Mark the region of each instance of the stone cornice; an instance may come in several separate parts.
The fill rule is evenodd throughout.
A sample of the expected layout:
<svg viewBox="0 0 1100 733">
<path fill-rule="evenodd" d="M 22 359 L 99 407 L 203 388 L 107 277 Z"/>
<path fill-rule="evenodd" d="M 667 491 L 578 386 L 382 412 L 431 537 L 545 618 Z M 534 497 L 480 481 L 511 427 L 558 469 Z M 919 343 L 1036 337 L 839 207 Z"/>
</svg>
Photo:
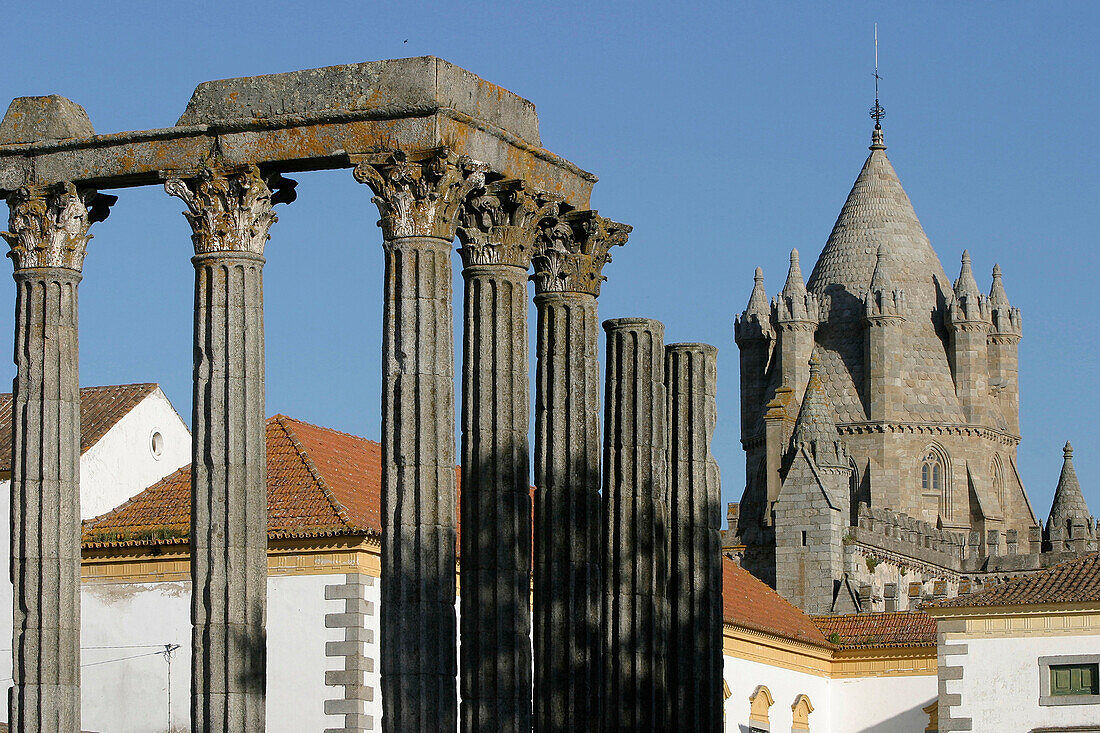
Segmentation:
<svg viewBox="0 0 1100 733">
<path fill-rule="evenodd" d="M 88 242 L 93 237 L 89 232 L 91 224 L 106 219 L 117 197 L 101 194 L 91 189 L 79 189 L 72 183 L 66 182 L 55 186 L 23 186 L 8 195 L 10 231 L 0 233 L 10 246 L 9 256 L 13 261 L 16 270 L 35 268 L 64 268 L 81 272 Z"/>
<path fill-rule="evenodd" d="M 853 423 L 837 423 L 838 432 L 843 435 L 854 435 L 878 433 L 899 433 L 935 435 L 979 436 L 1009 446 L 1019 445 L 1021 437 L 987 426 L 955 424 L 898 422 L 853 422 Z"/>
<path fill-rule="evenodd" d="M 550 211 L 542 221 L 536 244 L 536 254 L 533 259 L 535 291 L 536 295 L 555 292 L 564 293 L 584 293 L 599 297 L 601 283 L 607 278 L 601 274 L 603 266 L 612 260 L 609 251 L 611 246 L 624 246 L 633 227 L 600 216 L 593 209 L 562 214 Z"/>
<path fill-rule="evenodd" d="M 534 255 L 534 240 L 540 230 L 538 225 L 543 218 L 558 213 L 562 199 L 546 192 L 535 190 L 521 181 L 513 179 L 489 184 L 467 196 L 460 209 L 457 235 L 462 244 L 458 251 L 465 267 L 480 265 L 509 265 L 527 270 Z"/>
<path fill-rule="evenodd" d="M 396 150 L 367 155 L 351 156 L 356 165 L 354 176 L 358 182 L 368 185 L 375 194 L 372 200 L 377 206 L 381 217 L 378 224 L 386 241 L 406 237 L 433 237 L 450 241 L 454 238 L 460 208 L 467 195 L 474 190 L 484 188 L 489 167 L 467 157 L 457 155 L 447 146 L 427 150 L 415 151 Z"/>
<path fill-rule="evenodd" d="M 262 255 L 269 236 L 270 226 L 278 220 L 272 210 L 275 203 L 291 203 L 296 197 L 294 190 L 296 183 L 277 174 L 265 176 L 254 166 L 237 167 L 206 167 L 190 172 L 174 172 L 167 174 L 164 186 L 165 192 L 184 201 L 188 208 L 184 215 L 193 230 L 192 240 L 196 255 L 239 252 Z"/>
<path fill-rule="evenodd" d="M 1015 345 L 1019 343 L 1021 339 L 1021 335 L 1017 333 L 1013 333 L 991 332 L 988 337 L 990 343 L 1001 345 Z"/>
</svg>

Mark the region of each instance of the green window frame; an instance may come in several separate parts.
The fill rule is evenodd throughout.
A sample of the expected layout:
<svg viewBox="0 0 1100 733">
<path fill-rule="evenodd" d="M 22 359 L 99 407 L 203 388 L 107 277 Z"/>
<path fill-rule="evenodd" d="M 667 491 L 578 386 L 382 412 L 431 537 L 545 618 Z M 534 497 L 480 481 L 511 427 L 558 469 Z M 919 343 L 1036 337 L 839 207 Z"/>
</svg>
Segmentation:
<svg viewBox="0 0 1100 733">
<path fill-rule="evenodd" d="M 1049 667 L 1050 679 L 1050 696 L 1091 695 L 1100 694 L 1100 663 L 1085 663 L 1083 664 L 1054 664 Z"/>
</svg>

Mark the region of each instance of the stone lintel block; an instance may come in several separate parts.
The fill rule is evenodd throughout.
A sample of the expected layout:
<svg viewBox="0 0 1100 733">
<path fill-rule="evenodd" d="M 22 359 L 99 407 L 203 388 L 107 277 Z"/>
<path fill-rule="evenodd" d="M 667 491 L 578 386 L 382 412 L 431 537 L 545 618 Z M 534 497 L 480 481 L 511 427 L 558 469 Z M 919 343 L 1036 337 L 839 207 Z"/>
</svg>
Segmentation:
<svg viewBox="0 0 1100 733">
<path fill-rule="evenodd" d="M 177 125 L 222 125 L 235 122 L 280 121 L 317 121 L 348 113 L 373 113 L 390 117 L 421 116 L 442 109 L 451 109 L 502 129 L 535 146 L 541 146 L 537 117 L 534 104 L 453 64 L 431 56 L 340 65 L 282 73 L 205 82 L 197 87 Z"/>
<path fill-rule="evenodd" d="M 78 104 L 58 95 L 18 97 L 12 101 L 0 125 L 0 145 L 89 137 L 96 134 L 84 108 Z"/>
<path fill-rule="evenodd" d="M 346 656 L 356 654 L 362 654 L 364 650 L 364 643 L 359 641 L 331 641 L 326 643 L 326 656 L 333 657 Z"/>
<path fill-rule="evenodd" d="M 329 585 L 325 586 L 325 600 L 359 599 L 363 597 L 364 593 L 364 586 L 359 584 L 341 584 L 337 585 Z"/>
<path fill-rule="evenodd" d="M 326 628 L 347 628 L 364 626 L 366 621 L 366 616 L 361 613 L 330 613 L 325 615 L 325 624 Z"/>
<path fill-rule="evenodd" d="M 324 713 L 327 715 L 340 714 L 361 714 L 365 712 L 365 701 L 352 699 L 345 699 L 341 700 L 328 700 L 324 701 Z"/>
<path fill-rule="evenodd" d="M 364 684 L 364 676 L 365 672 L 362 670 L 327 670 L 325 673 L 325 684 L 329 686 L 359 686 Z"/>
</svg>

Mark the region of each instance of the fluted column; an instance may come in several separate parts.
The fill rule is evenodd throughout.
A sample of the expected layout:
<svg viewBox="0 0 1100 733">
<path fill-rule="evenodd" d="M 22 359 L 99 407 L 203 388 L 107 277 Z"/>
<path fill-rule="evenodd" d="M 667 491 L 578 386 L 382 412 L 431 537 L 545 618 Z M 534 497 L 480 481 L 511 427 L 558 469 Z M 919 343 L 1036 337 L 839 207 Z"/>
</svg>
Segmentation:
<svg viewBox="0 0 1100 733">
<path fill-rule="evenodd" d="M 78 731 L 80 723 L 80 513 L 79 476 L 80 436 L 77 293 L 91 223 L 104 219 L 115 198 L 78 190 L 70 183 L 53 188 L 24 187 L 9 195 L 10 231 L 2 234 L 10 244 L 16 284 L 15 349 L 16 376 L 13 395 L 11 489 L 11 578 L 14 588 L 12 676 L 8 707 L 11 730 L 41 733 Z"/>
<path fill-rule="evenodd" d="M 669 626 L 668 574 L 669 564 L 666 410 L 663 325 L 653 319 L 625 318 L 605 321 L 607 359 L 605 397 L 605 424 L 603 472 L 604 576 L 603 582 L 604 690 L 603 731 L 669 731 L 666 675 Z"/>
<path fill-rule="evenodd" d="M 456 503 L 454 429 L 454 360 L 451 278 L 451 247 L 460 203 L 471 190 L 484 186 L 485 167 L 460 158 L 445 148 L 417 153 L 396 152 L 374 157 L 356 157 L 355 179 L 372 187 L 381 216 L 385 255 L 385 296 L 383 318 L 382 461 L 382 588 L 380 645 L 383 728 L 385 732 L 454 731 L 457 725 L 455 581 Z"/>
<path fill-rule="evenodd" d="M 534 729 L 540 733 L 599 730 L 602 692 L 600 617 L 602 590 L 600 568 L 599 378 L 597 300 L 610 247 L 624 244 L 631 228 L 600 217 L 592 210 L 546 218 L 538 243 L 538 253 L 534 260 L 535 303 L 537 310 L 537 354 L 535 399 L 534 658 Z"/>
<path fill-rule="evenodd" d="M 671 613 L 669 644 L 668 679 L 672 716 L 676 729 L 715 733 L 722 731 L 722 640 L 721 503 L 719 470 L 710 448 L 716 421 L 717 348 L 704 344 L 676 344 L 666 347 L 665 373 L 668 407 L 669 480 L 671 556 L 669 586 Z"/>
<path fill-rule="evenodd" d="M 166 192 L 183 200 L 189 208 L 183 213 L 192 228 L 195 257 L 193 436 L 190 539 L 192 591 L 192 731 L 248 733 L 265 729 L 267 533 L 263 293 L 263 252 L 274 217 L 272 204 L 293 201 L 293 183 L 275 175 L 265 178 L 253 167 L 226 169 L 205 169 L 187 178 L 172 177 L 165 181 Z"/>
<path fill-rule="evenodd" d="M 463 529 L 461 537 L 460 661 L 461 730 L 500 733 L 528 733 L 531 729 L 532 660 L 530 603 L 531 585 L 531 511 L 528 440 L 529 418 L 527 279 L 535 236 L 548 197 L 530 190 L 521 181 L 509 180 L 489 185 L 467 198 L 460 213 L 464 291 L 461 470 L 462 486 L 460 513 Z"/>
</svg>

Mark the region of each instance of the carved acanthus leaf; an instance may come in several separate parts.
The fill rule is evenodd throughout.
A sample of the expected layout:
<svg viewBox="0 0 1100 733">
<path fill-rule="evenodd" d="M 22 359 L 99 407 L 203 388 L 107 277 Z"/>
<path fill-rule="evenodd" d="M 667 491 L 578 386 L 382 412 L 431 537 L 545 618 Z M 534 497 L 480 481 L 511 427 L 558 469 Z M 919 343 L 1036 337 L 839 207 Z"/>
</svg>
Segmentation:
<svg viewBox="0 0 1100 733">
<path fill-rule="evenodd" d="M 535 237 L 539 232 L 539 223 L 548 216 L 557 214 L 561 204 L 561 199 L 546 192 L 533 189 L 520 180 L 506 180 L 490 184 L 467 196 L 460 210 L 457 234 L 463 246 L 458 250 L 465 266 L 495 264 L 509 265 L 527 269 L 534 254 Z"/>
<path fill-rule="evenodd" d="M 118 197 L 99 193 L 90 189 L 78 189 L 73 183 L 65 182 L 55 187 L 25 186 L 8 195 L 10 231 L 0 233 L 11 247 L 9 254 L 17 270 L 38 267 L 60 267 L 80 271 L 85 257 L 87 242 L 93 237 L 89 232 L 91 224 L 106 219 Z"/>
<path fill-rule="evenodd" d="M 193 175 L 167 178 L 163 186 L 167 193 L 184 201 L 189 209 L 183 213 L 193 230 L 192 239 L 196 254 L 207 254 L 215 252 L 246 252 L 262 255 L 269 236 L 270 226 L 278 220 L 272 209 L 274 203 L 291 203 L 295 198 L 295 182 L 278 174 L 263 176 L 255 165 L 241 168 L 204 168 Z"/>
<path fill-rule="evenodd" d="M 602 274 L 602 267 L 611 260 L 609 251 L 612 246 L 621 246 L 625 244 L 632 227 L 601 217 L 594 209 L 557 214 L 552 211 L 542 219 L 533 262 L 536 294 L 551 292 L 577 292 L 599 296 L 601 282 L 606 279 Z"/>
<path fill-rule="evenodd" d="M 484 187 L 488 165 L 455 154 L 447 146 L 426 151 L 408 152 L 399 150 L 371 156 L 356 156 L 357 164 L 354 173 L 356 180 L 369 186 L 375 194 L 372 200 L 378 207 L 381 218 L 378 223 L 386 240 L 402 237 L 420 236 L 453 239 L 458 212 L 463 200 L 472 190 Z"/>
</svg>

